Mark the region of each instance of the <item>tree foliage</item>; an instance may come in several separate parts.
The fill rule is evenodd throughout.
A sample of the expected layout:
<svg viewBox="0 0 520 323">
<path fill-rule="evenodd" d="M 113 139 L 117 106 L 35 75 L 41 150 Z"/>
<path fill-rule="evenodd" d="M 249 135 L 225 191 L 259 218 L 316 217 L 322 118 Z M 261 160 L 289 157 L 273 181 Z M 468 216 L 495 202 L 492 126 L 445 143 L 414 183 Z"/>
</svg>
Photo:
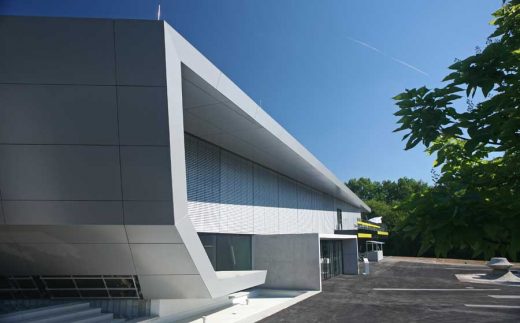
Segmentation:
<svg viewBox="0 0 520 323">
<path fill-rule="evenodd" d="M 428 153 L 436 155 L 435 167 L 440 171 L 435 186 L 411 199 L 402 207 L 412 212 L 414 216 L 408 217 L 403 229 L 412 237 L 421 239 L 421 253 L 433 248 L 436 255 L 445 256 L 454 249 L 472 250 L 474 257 L 500 255 L 516 259 L 520 251 L 520 82 L 518 71 L 520 64 L 520 0 L 512 0 L 504 3 L 502 7 L 493 14 L 494 20 L 490 23 L 497 28 L 488 38 L 485 48 L 462 60 L 457 61 L 449 67 L 452 72 L 444 78 L 445 85 L 440 88 L 430 89 L 426 87 L 406 90 L 394 98 L 398 107 L 399 127 L 394 131 L 405 131 L 406 151 L 422 143 Z M 463 111 L 458 106 L 465 98 L 469 107 Z"/>
<path fill-rule="evenodd" d="M 410 239 L 406 239 L 403 235 L 401 229 L 406 220 L 410 215 L 409 211 L 400 207 L 404 202 L 409 200 L 415 194 L 419 194 L 427 190 L 428 186 L 425 182 L 407 178 L 401 178 L 396 181 L 385 180 L 380 182 L 361 177 L 358 179 L 350 179 L 346 184 L 350 189 L 370 206 L 372 212 L 366 215 L 369 218 L 381 216 L 390 234 L 389 238 L 385 247 L 385 253 L 396 255 L 411 255 L 410 248 L 417 244 Z"/>
</svg>

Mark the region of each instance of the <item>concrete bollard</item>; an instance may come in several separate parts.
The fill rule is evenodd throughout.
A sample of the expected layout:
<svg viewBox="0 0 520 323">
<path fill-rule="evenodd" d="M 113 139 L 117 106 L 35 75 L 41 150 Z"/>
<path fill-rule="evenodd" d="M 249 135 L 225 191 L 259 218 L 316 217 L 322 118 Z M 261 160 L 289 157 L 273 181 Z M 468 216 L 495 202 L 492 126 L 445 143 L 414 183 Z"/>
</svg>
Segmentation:
<svg viewBox="0 0 520 323">
<path fill-rule="evenodd" d="M 363 276 L 364 275 L 368 275 L 369 273 L 369 262 L 368 258 L 363 258 L 364 268 Z"/>
</svg>

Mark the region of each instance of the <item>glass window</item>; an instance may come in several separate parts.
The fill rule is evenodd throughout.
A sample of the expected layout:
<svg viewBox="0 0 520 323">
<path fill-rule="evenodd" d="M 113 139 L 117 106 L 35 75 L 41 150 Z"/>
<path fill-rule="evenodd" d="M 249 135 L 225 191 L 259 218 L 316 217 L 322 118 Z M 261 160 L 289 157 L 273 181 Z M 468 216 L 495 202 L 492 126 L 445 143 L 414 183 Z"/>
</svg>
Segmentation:
<svg viewBox="0 0 520 323">
<path fill-rule="evenodd" d="M 251 237 L 246 235 L 217 235 L 217 270 L 251 270 Z"/>
<path fill-rule="evenodd" d="M 55 289 L 53 288 L 66 289 L 74 289 L 76 288 L 72 279 L 66 278 L 62 279 L 45 279 L 48 288 Z"/>
<path fill-rule="evenodd" d="M 134 284 L 132 279 L 128 278 L 114 279 L 116 278 L 112 279 L 105 279 L 106 286 L 109 288 L 135 288 Z"/>
<path fill-rule="evenodd" d="M 221 234 L 199 233 L 199 236 L 209 258 L 215 270 L 219 271 L 238 270 L 251 270 L 252 266 L 251 253 L 251 235 L 227 234 Z"/>
<path fill-rule="evenodd" d="M 200 233 L 199 236 L 205 250 L 214 269 L 216 269 L 216 256 L 217 250 L 216 239 L 216 235 L 214 234 L 204 234 Z"/>
<path fill-rule="evenodd" d="M 337 240 L 320 240 L 321 252 L 321 259 L 322 279 L 325 280 L 343 273 L 342 252 L 342 241 Z"/>
<path fill-rule="evenodd" d="M 75 279 L 76 285 L 79 288 L 87 288 L 85 289 L 94 288 L 106 288 L 102 279 Z"/>
<path fill-rule="evenodd" d="M 337 230 L 342 230 L 342 210 L 338 208 L 337 211 Z"/>
<path fill-rule="evenodd" d="M 107 298 L 108 296 L 108 294 L 106 290 L 81 290 L 81 296 L 87 298 Z"/>
</svg>

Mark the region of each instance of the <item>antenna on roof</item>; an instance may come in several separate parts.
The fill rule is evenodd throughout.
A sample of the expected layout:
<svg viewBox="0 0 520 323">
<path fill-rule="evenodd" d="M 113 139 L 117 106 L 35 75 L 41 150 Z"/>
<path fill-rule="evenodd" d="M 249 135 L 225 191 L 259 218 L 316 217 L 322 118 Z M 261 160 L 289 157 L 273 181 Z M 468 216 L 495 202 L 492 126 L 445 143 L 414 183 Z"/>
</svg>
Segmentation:
<svg viewBox="0 0 520 323">
<path fill-rule="evenodd" d="M 160 20 L 161 12 L 161 8 L 160 3 L 159 1 L 157 15 L 157 20 Z"/>
</svg>

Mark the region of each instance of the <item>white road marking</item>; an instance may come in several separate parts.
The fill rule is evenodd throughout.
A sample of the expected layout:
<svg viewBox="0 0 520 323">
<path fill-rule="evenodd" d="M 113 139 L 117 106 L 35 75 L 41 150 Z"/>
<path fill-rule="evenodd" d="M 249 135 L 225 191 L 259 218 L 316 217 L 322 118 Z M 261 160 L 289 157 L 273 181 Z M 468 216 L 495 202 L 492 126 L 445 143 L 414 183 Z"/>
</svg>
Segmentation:
<svg viewBox="0 0 520 323">
<path fill-rule="evenodd" d="M 490 297 L 500 299 L 520 299 L 520 295 L 487 295 Z"/>
<path fill-rule="evenodd" d="M 480 308 L 495 308 L 514 309 L 520 309 L 520 306 L 510 305 L 496 305 L 478 304 L 463 304 L 467 307 Z"/>
<path fill-rule="evenodd" d="M 453 291 L 497 291 L 501 289 L 486 288 L 488 289 L 467 288 L 456 288 L 452 289 L 444 288 L 395 288 L 373 288 L 373 290 L 382 291 L 448 291 L 446 292 Z"/>
<path fill-rule="evenodd" d="M 487 271 L 491 269 L 487 268 L 459 268 L 451 267 L 447 267 L 443 269 L 449 270 L 453 270 L 470 271 Z"/>
</svg>

